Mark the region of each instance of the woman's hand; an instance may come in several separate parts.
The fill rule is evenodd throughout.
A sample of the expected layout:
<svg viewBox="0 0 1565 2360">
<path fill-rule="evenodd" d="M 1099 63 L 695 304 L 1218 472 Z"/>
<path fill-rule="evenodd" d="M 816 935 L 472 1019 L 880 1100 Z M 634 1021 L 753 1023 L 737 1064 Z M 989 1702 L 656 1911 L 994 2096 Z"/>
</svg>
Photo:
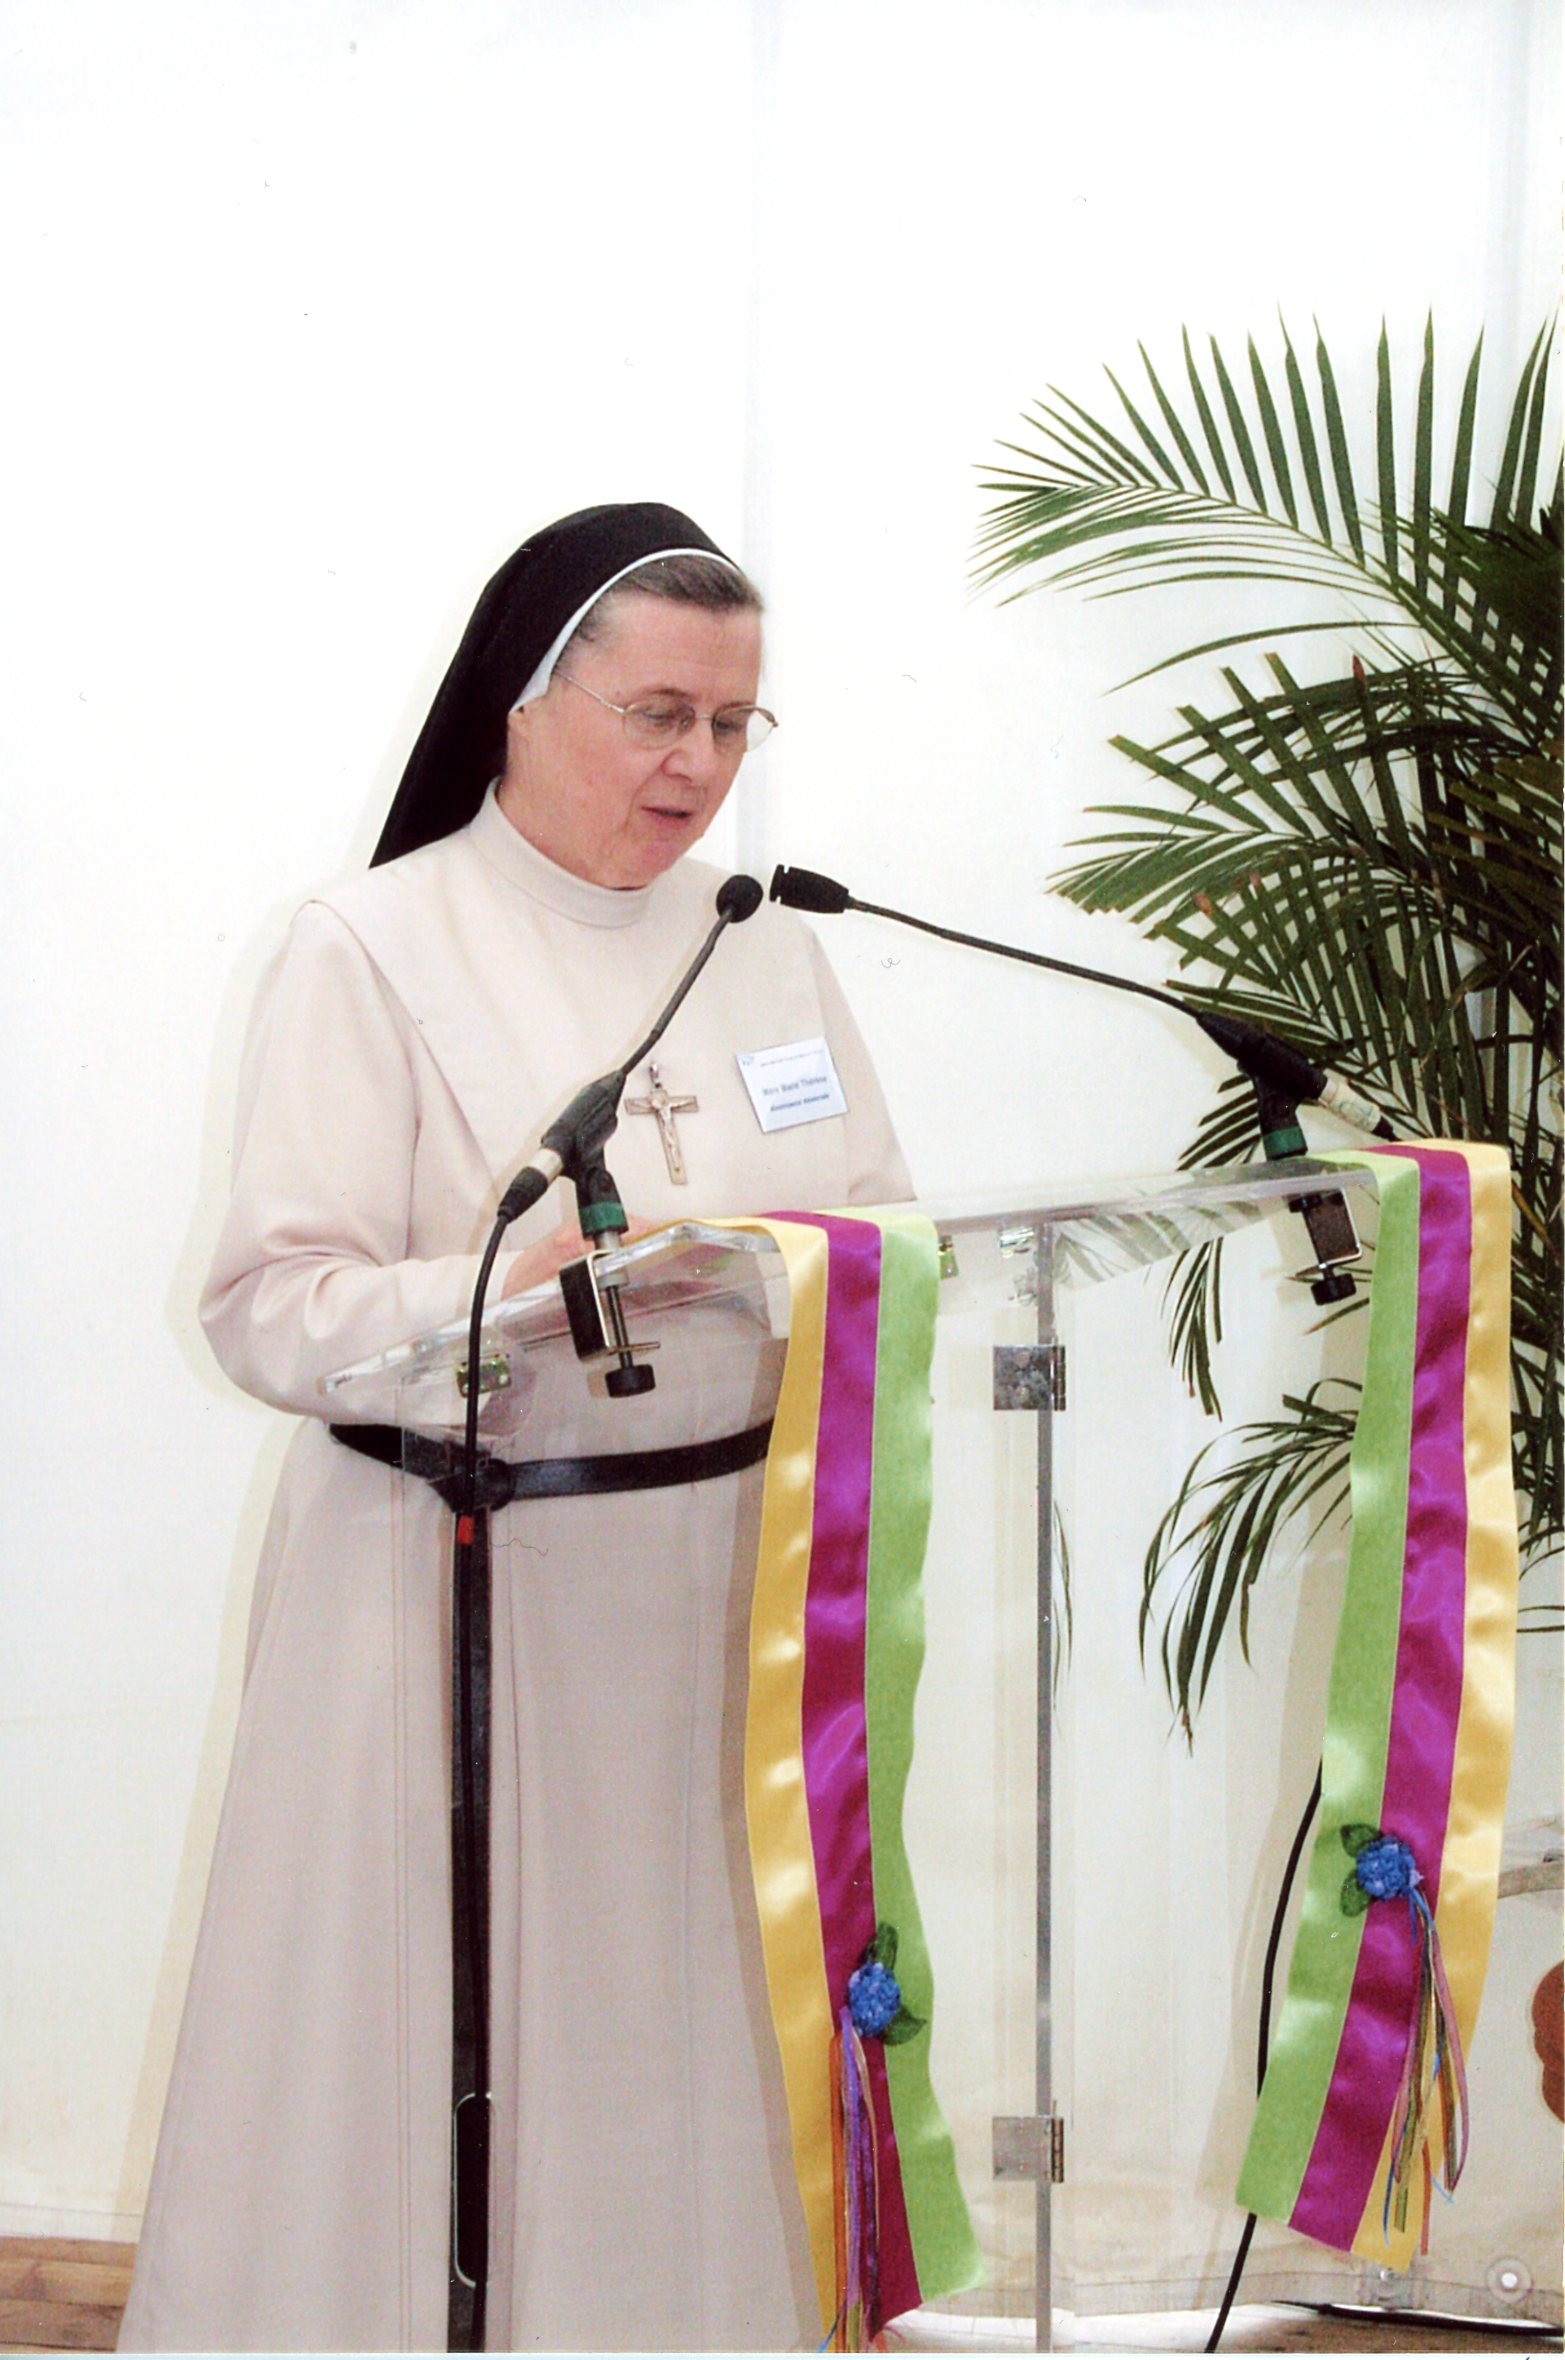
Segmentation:
<svg viewBox="0 0 1565 2360">
<path fill-rule="evenodd" d="M 499 1291 L 502 1300 L 549 1282 L 568 1263 L 582 1258 L 592 1250 L 576 1222 L 567 1222 L 541 1242 L 518 1252 Z M 626 1237 L 631 1240 L 648 1234 L 657 1224 L 637 1216 L 628 1216 Z"/>
</svg>

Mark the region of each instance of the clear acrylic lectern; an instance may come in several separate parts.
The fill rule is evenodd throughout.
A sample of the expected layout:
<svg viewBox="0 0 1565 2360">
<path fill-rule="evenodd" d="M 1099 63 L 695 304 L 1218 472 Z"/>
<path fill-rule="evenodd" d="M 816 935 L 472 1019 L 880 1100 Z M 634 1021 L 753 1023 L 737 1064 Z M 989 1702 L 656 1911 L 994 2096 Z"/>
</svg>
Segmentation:
<svg viewBox="0 0 1565 2360">
<path fill-rule="evenodd" d="M 1302 1199 L 1346 1190 L 1354 1207 L 1373 1203 L 1363 1172 L 1296 1163 L 1224 1172 L 1012 1190 L 1000 1199 L 925 1206 L 943 1245 L 935 1369 L 934 1511 L 925 1582 L 928 1636 L 907 1834 L 938 1983 L 932 2065 L 990 2271 L 986 2288 L 951 2308 L 1032 2318 L 1036 2349 L 1053 2348 L 1053 2192 L 1072 2180 L 1056 2054 L 1055 1909 L 1068 1904 L 1056 1842 L 1055 1700 L 1063 1653 L 1056 1625 L 1071 1601 L 1124 1570 L 1098 1564 L 1062 1481 L 1062 1415 L 1081 1395 L 1065 1350 L 1087 1290 L 1270 1219 L 1293 1266 L 1311 1258 L 1296 1208 Z M 599 1277 L 616 1287 L 632 1346 L 649 1353 L 657 1388 L 634 1401 L 612 1400 L 576 1354 L 558 1284 L 498 1305 L 483 1329 L 480 1440 L 488 1453 L 520 1459 L 700 1440 L 770 1414 L 780 1373 L 789 1309 L 780 1259 L 765 1238 L 684 1221 L 599 1259 Z M 326 1381 L 330 1415 L 454 1438 L 464 1419 L 468 1340 L 465 1324 L 415 1339 Z M 1157 1338 L 1134 1363 L 1099 1353 L 1083 1415 L 1098 1432 L 1117 1427 L 1116 1447 L 1086 1477 L 1100 1497 L 1149 1461 L 1178 1475 L 1181 1454 L 1158 1441 L 1164 1401 L 1182 1395 Z"/>
</svg>

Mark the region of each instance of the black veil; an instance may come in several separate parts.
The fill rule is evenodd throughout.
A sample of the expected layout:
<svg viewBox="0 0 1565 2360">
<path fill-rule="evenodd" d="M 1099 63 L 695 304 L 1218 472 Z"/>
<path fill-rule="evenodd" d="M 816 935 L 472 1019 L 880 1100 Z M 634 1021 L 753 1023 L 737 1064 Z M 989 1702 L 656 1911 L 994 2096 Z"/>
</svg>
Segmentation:
<svg viewBox="0 0 1565 2360">
<path fill-rule="evenodd" d="M 411 753 L 371 861 L 376 866 L 457 831 L 475 817 L 490 781 L 504 768 L 506 718 L 565 625 L 625 568 L 674 551 L 700 551 L 731 562 L 687 515 L 657 502 L 597 506 L 576 512 L 538 531 L 501 566 L 484 589 Z"/>
</svg>

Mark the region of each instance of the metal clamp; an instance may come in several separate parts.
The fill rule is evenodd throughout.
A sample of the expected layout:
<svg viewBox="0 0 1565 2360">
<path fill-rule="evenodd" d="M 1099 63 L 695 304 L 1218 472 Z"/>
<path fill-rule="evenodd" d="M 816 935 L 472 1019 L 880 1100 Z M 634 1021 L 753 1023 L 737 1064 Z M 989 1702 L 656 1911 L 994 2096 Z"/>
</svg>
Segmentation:
<svg viewBox="0 0 1565 2360">
<path fill-rule="evenodd" d="M 584 1364 L 603 1369 L 607 1391 L 618 1398 L 651 1390 L 656 1381 L 652 1370 L 640 1364 L 645 1356 L 659 1348 L 653 1341 L 630 1343 L 617 1291 L 618 1274 L 602 1273 L 598 1254 L 566 1264 L 558 1275 L 576 1355 Z"/>
</svg>

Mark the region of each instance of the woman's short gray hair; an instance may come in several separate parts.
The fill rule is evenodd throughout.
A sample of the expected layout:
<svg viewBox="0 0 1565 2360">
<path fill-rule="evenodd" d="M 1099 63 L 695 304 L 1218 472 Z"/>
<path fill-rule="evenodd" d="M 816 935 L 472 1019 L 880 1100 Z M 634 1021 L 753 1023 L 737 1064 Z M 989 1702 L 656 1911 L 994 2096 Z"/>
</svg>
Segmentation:
<svg viewBox="0 0 1565 2360">
<path fill-rule="evenodd" d="M 625 575 L 588 610 L 562 652 L 562 658 L 578 645 L 596 640 L 617 602 L 627 594 L 649 596 L 714 612 L 763 612 L 762 597 L 745 574 L 725 560 L 697 553 L 682 552 L 649 560 Z"/>
</svg>

